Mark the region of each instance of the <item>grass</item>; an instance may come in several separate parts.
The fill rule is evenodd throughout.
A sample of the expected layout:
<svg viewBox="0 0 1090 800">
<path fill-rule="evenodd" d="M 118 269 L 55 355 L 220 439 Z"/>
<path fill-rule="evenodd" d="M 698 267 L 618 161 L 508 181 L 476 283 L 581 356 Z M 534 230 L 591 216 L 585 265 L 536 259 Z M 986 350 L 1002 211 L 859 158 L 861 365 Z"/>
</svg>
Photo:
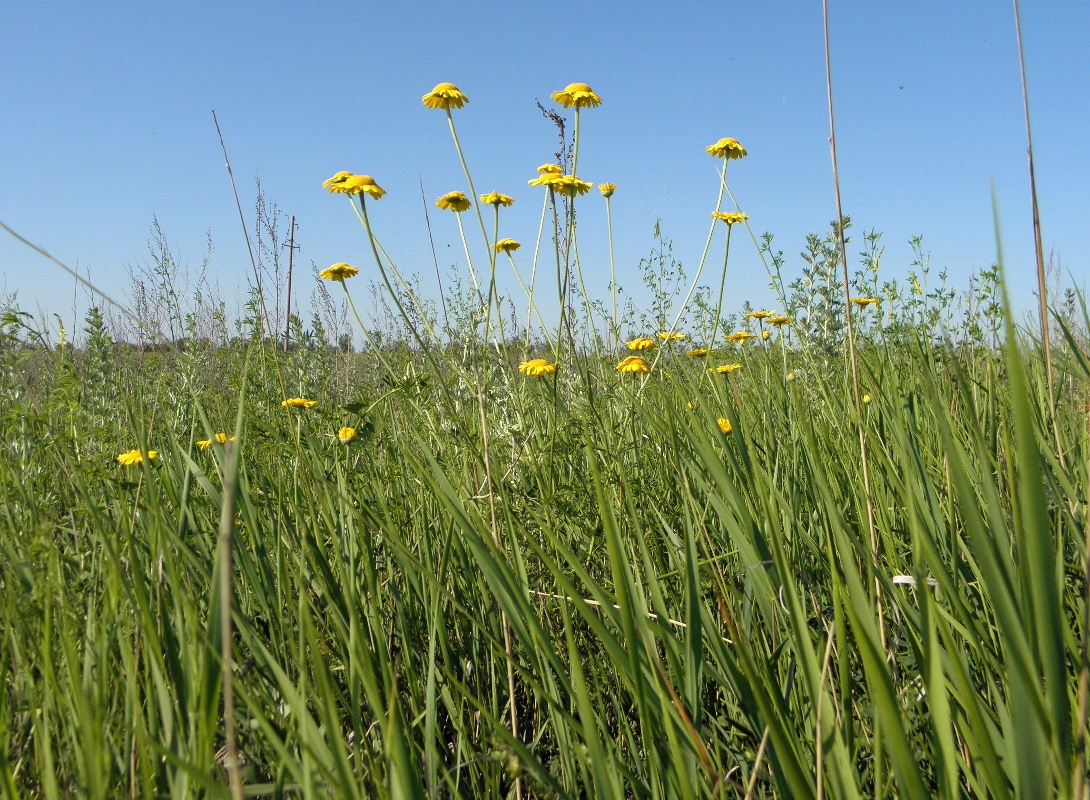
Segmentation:
<svg viewBox="0 0 1090 800">
<path fill-rule="evenodd" d="M 230 342 L 194 334 L 163 347 L 130 345 L 92 308 L 80 347 L 51 344 L 39 321 L 10 309 L 0 321 L 0 787 L 6 797 L 642 797 L 1084 797 L 1090 638 L 1087 603 L 1090 369 L 1085 351 L 1090 319 L 1076 294 L 1053 312 L 1060 341 L 1048 361 L 1033 331 L 1016 328 L 997 269 L 982 274 L 961 307 L 943 281 L 928 291 L 924 258 L 906 284 L 879 283 L 880 233 L 864 234 L 863 267 L 850 277 L 840 256 L 849 219 L 808 240 L 804 274 L 787 286 L 770 235 L 756 242 L 790 324 L 721 316 L 707 289 L 689 281 L 661 235 L 642 269 L 653 298 L 649 312 L 598 303 L 582 294 L 572 195 L 545 187 L 543 275 L 555 260 L 561 323 L 545 332 L 528 289 L 525 329 L 506 330 L 491 254 L 488 297 L 455 282 L 438 314 L 412 290 L 374 234 L 363 194 L 353 200 L 382 276 L 386 327 L 370 325 L 319 290 L 327 321 L 354 316 L 370 343 L 364 354 L 332 347 L 320 316 L 285 349 L 258 293 Z M 618 373 L 618 353 L 597 343 L 662 332 L 644 375 Z M 157 270 L 173 331 L 226 330 L 221 304 L 206 325 L 183 310 L 168 269 Z M 855 355 L 844 346 L 850 296 L 883 300 L 855 310 Z M 517 369 L 531 355 L 558 368 L 534 377 Z M 721 347 L 721 335 L 745 326 L 753 341 Z M 141 464 L 119 465 L 118 452 L 142 451 Z M 285 408 L 289 396 L 318 400 L 314 408 Z"/>
</svg>

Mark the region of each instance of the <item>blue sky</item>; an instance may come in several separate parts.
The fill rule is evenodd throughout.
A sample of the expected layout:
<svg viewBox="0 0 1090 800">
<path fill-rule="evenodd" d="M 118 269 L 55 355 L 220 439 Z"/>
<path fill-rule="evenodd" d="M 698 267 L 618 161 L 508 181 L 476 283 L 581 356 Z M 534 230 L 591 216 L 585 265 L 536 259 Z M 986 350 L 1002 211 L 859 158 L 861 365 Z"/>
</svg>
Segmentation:
<svg viewBox="0 0 1090 800">
<path fill-rule="evenodd" d="M 441 80 L 455 82 L 471 99 L 455 117 L 477 189 L 511 193 L 518 202 L 504 214 L 502 235 L 533 243 L 543 191 L 525 184 L 556 149 L 555 133 L 534 105 L 572 81 L 588 82 L 603 98 L 603 106 L 585 112 L 579 172 L 586 180 L 618 183 L 613 205 L 619 282 L 635 289 L 656 219 L 690 274 L 700 256 L 717 192 L 716 163 L 703 149 L 724 135 L 740 139 L 750 156 L 730 166 L 730 185 L 757 232 L 771 231 L 787 257 L 786 275 L 797 275 L 806 233 L 825 230 L 835 215 L 830 167 L 820 2 L 695 3 L 509 2 L 143 3 L 46 4 L 7 0 L 0 9 L 0 219 L 118 296 L 126 295 L 129 267 L 146 261 L 151 220 L 157 217 L 178 260 L 198 267 L 210 234 L 214 248 L 208 271 L 230 301 L 244 291 L 249 263 L 211 115 L 218 113 L 247 217 L 252 220 L 256 178 L 285 214 L 296 214 L 303 276 L 296 291 L 310 295 L 309 266 L 348 260 L 375 278 L 362 231 L 343 198 L 328 196 L 320 182 L 341 169 L 373 175 L 389 194 L 372 208 L 377 233 L 404 272 L 434 275 L 420 199 L 466 188 L 442 112 L 424 109 L 419 98 Z M 935 273 L 946 267 L 955 289 L 996 259 L 990 189 L 994 180 L 1012 290 L 1026 308 L 1032 307 L 1033 253 L 1021 98 L 1011 3 L 832 2 L 830 12 L 843 207 L 860 232 L 875 228 L 885 233 L 884 276 L 903 277 L 912 260 L 907 238 L 922 234 Z M 1090 203 L 1090 156 L 1083 142 L 1090 106 L 1090 8 L 1083 0 L 1023 4 L 1023 21 L 1044 242 L 1082 287 L 1090 270 L 1085 210 Z M 0 232 L 0 294 L 17 292 L 22 306 L 72 314 L 73 283 L 55 267 Z M 594 293 L 604 295 L 608 278 L 603 200 L 595 193 L 582 200 L 580 251 Z M 752 246 L 732 245 L 727 307 L 769 303 L 768 281 Z M 463 259 L 453 218 L 430 207 L 441 267 Z"/>
</svg>

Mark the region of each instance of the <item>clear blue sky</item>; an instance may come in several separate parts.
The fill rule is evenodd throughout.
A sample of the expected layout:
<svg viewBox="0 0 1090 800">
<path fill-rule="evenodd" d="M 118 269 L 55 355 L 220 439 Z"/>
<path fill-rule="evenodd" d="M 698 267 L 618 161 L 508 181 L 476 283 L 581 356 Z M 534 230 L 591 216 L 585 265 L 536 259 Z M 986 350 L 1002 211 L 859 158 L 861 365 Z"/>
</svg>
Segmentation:
<svg viewBox="0 0 1090 800">
<path fill-rule="evenodd" d="M 541 190 L 525 185 L 538 165 L 551 160 L 556 136 L 533 104 L 573 81 L 587 82 L 604 98 L 603 106 L 585 112 L 579 173 L 588 181 L 615 181 L 614 216 L 621 283 L 634 287 L 656 218 L 690 271 L 699 259 L 717 189 L 715 164 L 703 147 L 726 135 L 740 139 L 750 156 L 730 166 L 730 184 L 756 231 L 772 231 L 795 276 L 806 233 L 825 230 L 835 215 L 830 168 L 820 2 L 573 2 L 55 3 L 8 0 L 0 8 L 0 219 L 119 296 L 128 288 L 126 266 L 146 261 L 150 223 L 157 216 L 178 259 L 197 267 L 209 232 L 215 248 L 209 270 L 230 300 L 244 288 L 249 265 L 210 112 L 218 114 L 247 216 L 252 219 L 256 177 L 285 213 L 297 215 L 301 265 L 349 261 L 375 277 L 362 232 L 343 198 L 327 195 L 320 182 L 341 169 L 373 175 L 389 194 L 373 208 L 375 229 L 404 272 L 434 274 L 422 214 L 419 180 L 428 199 L 465 187 L 442 112 L 424 109 L 419 98 L 441 80 L 455 82 L 471 99 L 455 116 L 478 191 L 501 190 L 518 200 L 504 216 L 503 234 L 532 244 L 541 207 Z M 955 288 L 995 260 L 990 184 L 996 187 L 1012 290 L 1032 308 L 1033 258 L 1023 117 L 1011 3 L 831 1 L 833 66 L 844 208 L 857 228 L 885 231 L 885 276 L 904 276 L 911 259 L 907 238 L 922 233 L 935 271 L 948 267 Z M 1090 271 L 1086 216 L 1090 198 L 1090 157 L 1084 141 L 1090 113 L 1090 6 L 1083 0 L 1025 3 L 1022 12 L 1046 253 L 1054 250 L 1081 287 Z M 23 307 L 72 312 L 73 282 L 52 265 L 0 232 L 0 293 L 18 292 Z M 605 293 L 604 204 L 596 192 L 582 200 L 580 247 L 594 292 Z M 768 301 L 767 278 L 751 246 L 733 249 L 727 308 Z M 462 258 L 452 217 L 430 208 L 442 266 Z M 313 288 L 304 270 L 300 294 Z"/>
</svg>

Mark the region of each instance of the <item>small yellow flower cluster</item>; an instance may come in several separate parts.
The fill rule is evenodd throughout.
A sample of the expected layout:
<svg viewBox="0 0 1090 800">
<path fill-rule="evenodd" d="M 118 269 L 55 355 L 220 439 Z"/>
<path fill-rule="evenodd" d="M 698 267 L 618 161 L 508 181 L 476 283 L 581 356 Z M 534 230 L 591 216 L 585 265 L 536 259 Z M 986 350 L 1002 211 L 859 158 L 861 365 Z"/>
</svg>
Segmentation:
<svg viewBox="0 0 1090 800">
<path fill-rule="evenodd" d="M 367 194 L 379 200 L 386 192 L 369 175 L 358 175 L 345 171 L 337 172 L 330 178 L 323 182 L 323 186 L 331 193 L 339 193 L 352 195 Z"/>
<path fill-rule="evenodd" d="M 487 194 L 483 194 L 479 196 L 481 202 L 488 205 L 508 207 L 514 203 L 514 198 L 494 191 Z"/>
<path fill-rule="evenodd" d="M 627 346 L 629 350 L 637 351 L 650 350 L 655 348 L 655 343 L 652 339 L 645 337 L 640 337 L 627 342 Z"/>
<path fill-rule="evenodd" d="M 357 276 L 359 269 L 346 263 L 336 263 L 325 269 L 319 272 L 319 277 L 326 280 L 341 282 L 348 278 Z"/>
<path fill-rule="evenodd" d="M 464 94 L 453 83 L 438 83 L 433 90 L 422 97 L 422 102 L 427 108 L 448 110 L 452 108 L 461 108 L 469 101 L 468 97 Z"/>
<path fill-rule="evenodd" d="M 219 444 L 223 444 L 229 441 L 235 441 L 236 437 L 232 436 L 228 437 L 225 433 L 219 432 L 214 435 L 213 439 L 199 440 L 196 443 L 202 451 L 207 449 L 212 445 L 213 440 Z"/>
<path fill-rule="evenodd" d="M 748 215 L 741 212 L 713 212 L 711 216 L 713 219 L 725 222 L 729 226 L 741 223 L 748 220 Z"/>
<path fill-rule="evenodd" d="M 158 458 L 158 452 L 154 450 L 147 451 L 146 455 L 138 449 L 133 449 L 117 456 L 117 462 L 123 466 L 135 466 L 143 463 L 145 457 L 150 461 Z"/>
<path fill-rule="evenodd" d="M 756 335 L 747 331 L 740 331 L 735 333 L 725 336 L 726 340 L 732 343 L 738 344 L 757 337 Z"/>
<path fill-rule="evenodd" d="M 564 106 L 577 108 L 598 106 L 602 102 L 601 98 L 586 83 L 571 83 L 561 91 L 555 92 L 551 95 L 552 99 Z"/>
<path fill-rule="evenodd" d="M 625 358 L 615 368 L 623 374 L 635 374 L 646 375 L 650 373 L 650 367 L 642 357 L 633 355 Z"/>
<path fill-rule="evenodd" d="M 539 358 L 523 362 L 519 365 L 519 371 L 530 377 L 543 377 L 547 375 L 554 375 L 557 370 L 557 365 L 544 359 Z"/>
<path fill-rule="evenodd" d="M 436 199 L 435 203 L 440 209 L 449 210 L 458 213 L 464 212 L 471 207 L 471 203 L 463 191 L 452 191 Z"/>
<path fill-rule="evenodd" d="M 286 399 L 280 404 L 286 408 L 295 408 L 310 409 L 316 407 L 320 402 L 300 397 Z"/>
<path fill-rule="evenodd" d="M 727 159 L 739 159 L 746 156 L 747 152 L 735 138 L 723 138 L 706 148 L 707 152 L 714 157 L 721 157 Z"/>
</svg>

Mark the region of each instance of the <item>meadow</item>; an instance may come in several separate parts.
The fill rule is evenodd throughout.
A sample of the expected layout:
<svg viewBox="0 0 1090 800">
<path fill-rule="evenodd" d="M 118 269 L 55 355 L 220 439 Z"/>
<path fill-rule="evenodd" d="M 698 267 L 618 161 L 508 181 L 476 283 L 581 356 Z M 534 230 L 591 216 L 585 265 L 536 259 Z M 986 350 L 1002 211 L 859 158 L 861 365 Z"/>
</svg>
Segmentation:
<svg viewBox="0 0 1090 800">
<path fill-rule="evenodd" d="M 1040 327 L 1016 320 L 998 265 L 957 290 L 929 273 L 924 252 L 907 278 L 881 276 L 882 236 L 873 230 L 852 243 L 846 218 L 806 241 L 803 271 L 791 277 L 770 237 L 754 236 L 729 190 L 727 167 L 747 154 L 733 138 L 707 147 L 721 178 L 704 258 L 688 276 L 660 233 L 640 270 L 651 299 L 641 308 L 619 295 L 592 299 L 583 288 L 575 208 L 623 189 L 578 178 L 579 116 L 598 105 L 591 87 L 575 83 L 553 97 L 576 115 L 573 134 L 532 180 L 545 203 L 536 247 L 500 237 L 505 195 L 455 191 L 436 201 L 465 225 L 465 272 L 440 301 L 418 296 L 372 228 L 380 178 L 340 171 L 325 182 L 334 214 L 347 197 L 371 244 L 359 264 L 335 263 L 315 276 L 328 316 L 291 317 L 285 338 L 268 310 L 276 291 L 256 268 L 248 315 L 231 324 L 215 302 L 182 298 L 165 248 L 132 310 L 91 309 L 75 345 L 13 307 L 0 318 L 0 787 L 5 797 L 616 798 L 1090 797 L 1086 762 L 1089 661 L 1090 316 L 1078 292 L 1053 293 L 1047 351 Z M 730 250 L 755 245 L 780 303 L 776 309 L 724 308 Z M 460 157 L 454 114 L 467 100 L 454 85 L 440 84 L 422 100 L 446 116 Z M 353 298 L 366 257 L 384 318 L 363 320 Z M 366 345 L 357 351 L 335 325 L 354 326 Z M 544 292 L 555 301 L 555 316 L 537 305 Z M 496 279 L 511 267 L 518 292 Z"/>
</svg>

